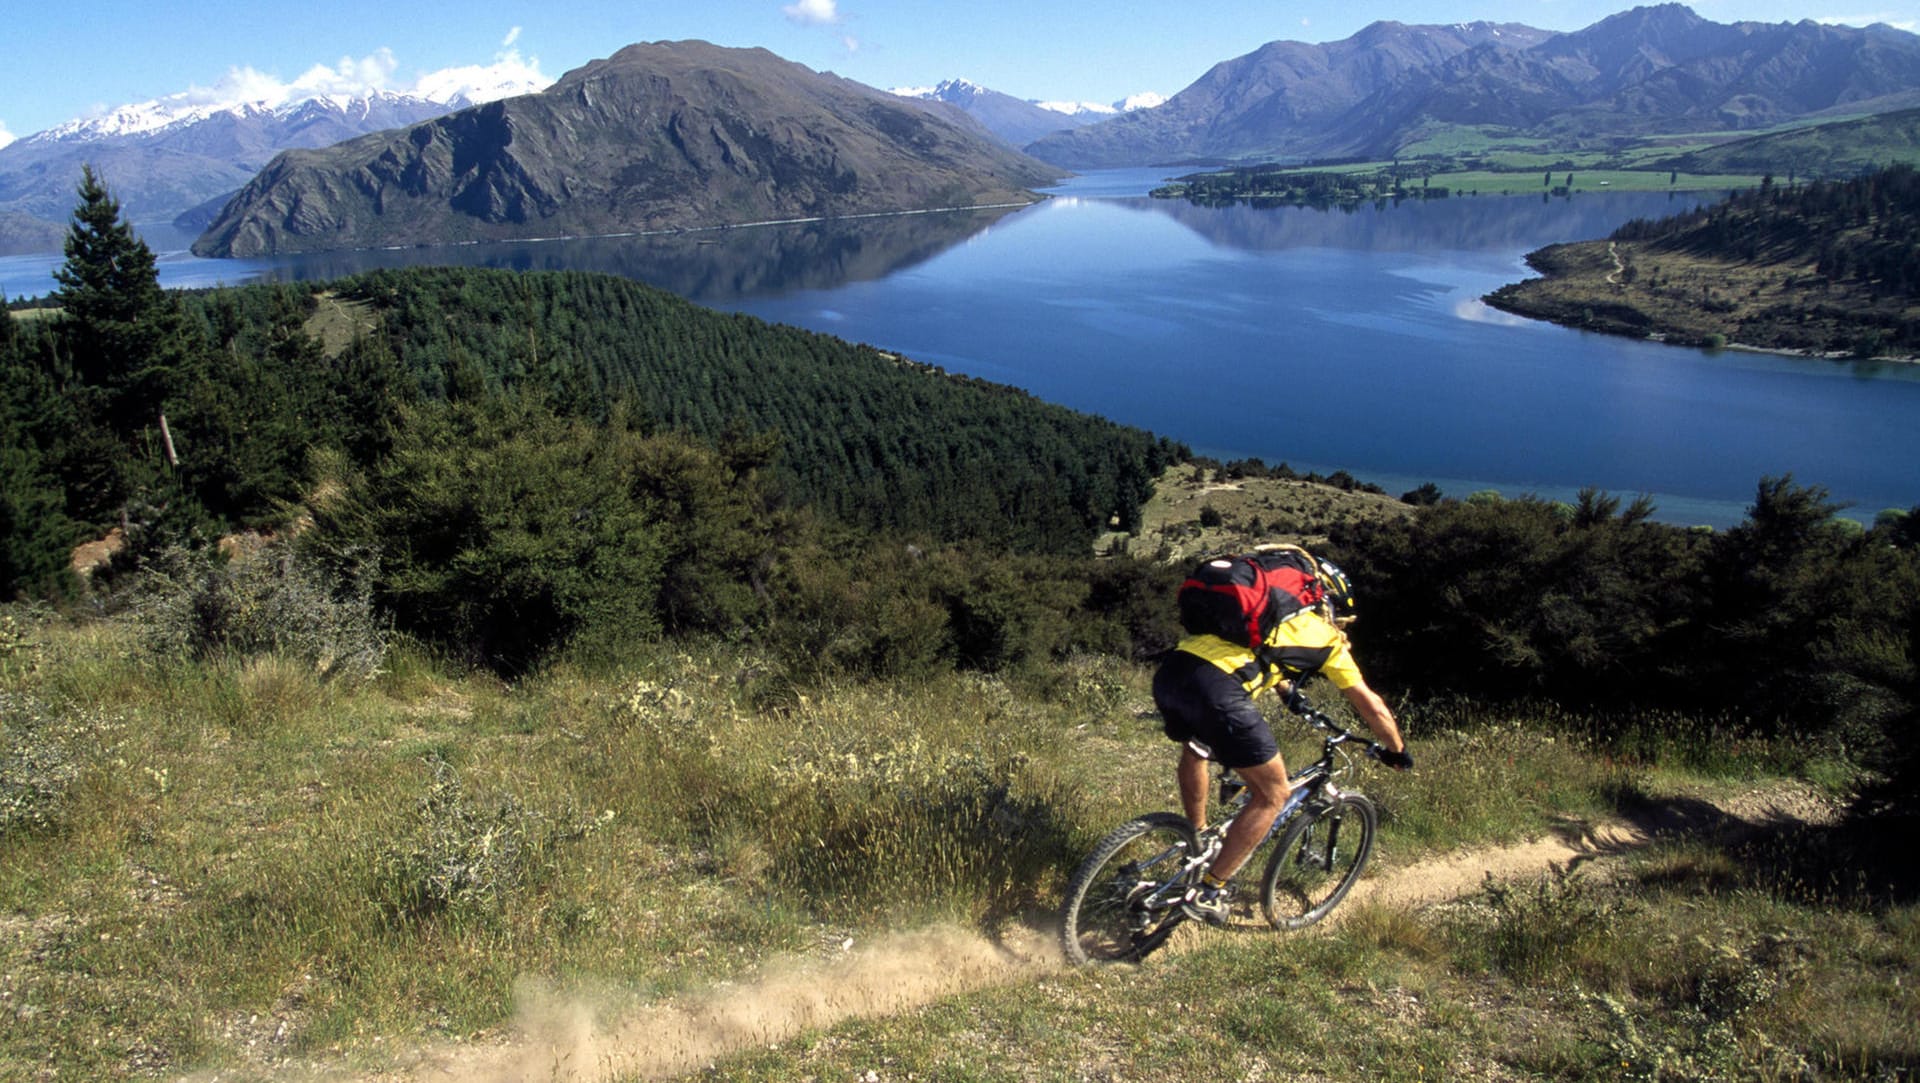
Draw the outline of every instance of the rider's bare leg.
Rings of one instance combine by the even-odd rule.
[[[1177,771],[1182,807],[1187,818],[1197,830],[1205,828],[1209,785],[1208,760],[1197,753],[1191,745],[1183,744]]]
[[[1232,877],[1264,838],[1292,790],[1282,758],[1277,755],[1264,764],[1234,769],[1247,784],[1250,792],[1248,803],[1228,831],[1219,854],[1209,870],[1209,877],[1215,882],[1223,882]],[[1204,764],[1202,764],[1202,799],[1204,803]],[[1182,773],[1184,799],[1185,762],[1183,758]]]

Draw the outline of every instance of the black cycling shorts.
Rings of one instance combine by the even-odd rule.
[[[1153,693],[1168,738],[1177,742],[1198,742],[1210,748],[1212,758],[1231,769],[1264,764],[1277,755],[1277,746],[1267,722],[1240,681],[1202,658],[1182,651],[1174,651],[1154,674]]]

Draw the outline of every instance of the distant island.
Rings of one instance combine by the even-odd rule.
[[[1761,185],[1708,207],[1656,221],[1635,220],[1603,240],[1549,246],[1528,255],[1528,263],[1544,277],[1504,286],[1484,299],[1498,309],[1579,328],[1703,347],[1742,346],[1828,357],[1913,359],[1920,356],[1920,170],[1899,164],[1850,180],[1785,187],[1766,177]]]
[[[1348,172],[1331,169],[1305,169],[1268,164],[1189,174],[1149,192],[1153,198],[1180,198],[1203,206],[1218,206],[1241,202],[1326,207],[1351,207],[1382,200],[1412,198],[1446,198],[1451,192],[1445,185],[1432,185],[1430,176],[1413,175],[1390,167]]]

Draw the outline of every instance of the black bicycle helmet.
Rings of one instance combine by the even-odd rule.
[[[1319,571],[1318,577],[1324,591],[1324,603],[1329,611],[1328,615],[1337,623],[1345,623],[1355,618],[1354,602],[1351,584],[1344,572],[1332,562],[1315,558]]]

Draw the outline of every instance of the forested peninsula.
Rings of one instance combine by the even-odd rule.
[[[1899,164],[1849,180],[1782,186],[1770,177],[1757,189],[1736,193],[1717,204],[1655,221],[1635,220],[1603,240],[1549,246],[1526,257],[1542,277],[1502,287],[1484,299],[1502,310],[1584,329],[1703,347],[1743,346],[1829,357],[1920,357],[1920,171]]]
[[[1452,193],[1445,185],[1435,186],[1414,167],[1403,171],[1398,167],[1367,172],[1343,172],[1268,164],[1184,175],[1149,192],[1153,198],[1183,199],[1200,206],[1226,206],[1243,201],[1256,205],[1289,205],[1322,208],[1350,208],[1383,200],[1446,198]]]

